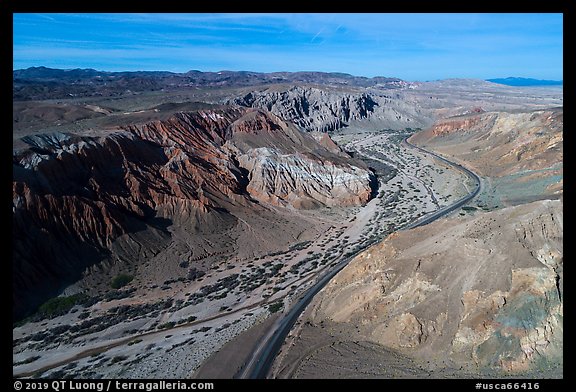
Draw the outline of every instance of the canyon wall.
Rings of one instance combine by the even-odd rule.
[[[563,250],[563,215],[560,201],[545,200],[470,217],[444,219],[416,229],[395,233],[382,242],[357,256],[321,293],[314,307],[312,322],[328,321],[348,325],[356,340],[368,340],[437,366],[461,366],[470,371],[520,372],[557,366],[562,363],[563,329]]]
[[[430,114],[413,103],[399,93],[369,92],[352,91],[304,86],[282,87],[273,87],[263,90],[252,91],[242,96],[226,100],[226,104],[234,104],[246,107],[262,108],[271,112],[286,120],[298,125],[302,130],[328,132],[352,126],[361,128],[378,130],[387,129],[424,128],[432,123]]]
[[[190,232],[200,235],[212,226],[234,225],[234,209],[250,210],[258,201],[279,206],[297,208],[363,204],[370,198],[372,173],[359,163],[346,163],[343,153],[336,154],[321,146],[315,139],[272,115],[259,110],[241,108],[177,113],[168,119],[128,125],[119,130],[96,137],[59,133],[28,136],[22,139],[30,147],[13,154],[13,283],[14,316],[21,317],[47,298],[81,277],[88,267],[113,256],[113,245],[119,240],[136,242],[141,251],[131,256],[128,251],[121,258],[135,258],[158,253],[172,235],[167,229],[173,225],[183,226]]]

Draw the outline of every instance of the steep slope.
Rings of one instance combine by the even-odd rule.
[[[467,116],[450,118],[439,121],[431,128],[413,136],[411,140],[420,144],[433,147],[442,151],[451,152],[468,161],[484,174],[488,176],[500,176],[522,171],[540,169],[561,162],[563,157],[563,109],[556,110],[521,112],[517,113],[493,112]]]
[[[291,122],[308,131],[332,131],[351,126],[361,126],[365,129],[391,129],[422,128],[432,124],[429,115],[399,95],[381,92],[372,92],[301,86],[276,86],[261,90],[256,90],[242,96],[227,100],[226,104],[234,104],[247,107],[254,107],[268,110],[285,120]]]
[[[370,320],[367,324],[370,338],[387,346],[427,355],[432,352],[449,354],[480,366],[489,366],[506,370],[524,370],[540,356],[559,356],[562,339],[562,323],[561,287],[562,271],[562,239],[563,221],[560,201],[543,201],[495,212],[456,222],[439,222],[416,230],[398,233],[362,255],[327,287],[317,316],[323,315],[335,321]],[[415,244],[414,238],[427,238]],[[500,248],[499,243],[507,243],[506,249]],[[359,298],[356,302],[344,298]]]
[[[548,110],[480,113],[440,120],[432,127],[411,137],[410,142],[442,153],[471,167],[483,176],[481,193],[457,217],[450,217],[419,228],[394,233],[381,243],[362,253],[337,275],[313,301],[307,315],[283,359],[276,364],[276,376],[281,377],[339,377],[343,374],[356,377],[364,372],[372,377],[497,377],[519,374],[530,377],[562,377],[563,319],[563,226],[562,200],[563,109]],[[390,363],[385,369],[364,365],[375,361]],[[341,351],[348,360],[340,359]]]
[[[293,126],[270,114],[265,115],[262,111],[249,112],[231,126],[234,135],[231,140],[229,147],[237,151],[236,155],[240,166],[248,172],[249,182],[247,186],[248,193],[257,200],[283,206],[290,205],[297,208],[312,208],[322,206],[336,206],[361,205],[369,200],[372,189],[370,185],[375,178],[362,162],[353,160],[346,154],[331,147],[332,151],[319,144],[313,136],[299,131]],[[276,135],[275,127],[280,127],[284,130],[280,136]]]
[[[434,372],[447,367],[462,369],[470,373],[497,374],[504,372],[546,371],[550,367],[557,375],[562,363],[563,321],[562,291],[563,281],[563,218],[561,202],[548,200],[536,202],[470,217],[437,221],[429,225],[391,235],[383,242],[360,254],[324,289],[313,303],[311,322],[325,331],[344,330],[344,340],[373,342],[417,361],[412,366]],[[325,357],[321,358],[309,353],[306,363],[337,363],[337,357]],[[363,362],[361,349],[354,361]],[[301,367],[302,374],[307,374],[307,368]]]
[[[429,129],[414,135],[411,139],[413,143],[433,149],[447,155],[466,162],[477,170],[479,174],[489,177],[499,199],[507,206],[547,198],[558,198],[562,196],[563,146],[563,109],[559,109],[522,112],[494,112],[450,118],[439,121]]]
[[[224,242],[210,245],[211,253],[232,252],[222,243],[231,241],[228,235],[236,236],[237,211],[252,211],[255,217],[267,208],[257,204],[256,199],[282,205],[310,208],[326,205],[356,205],[366,202],[370,196],[371,173],[364,168],[344,163],[343,157],[330,152],[310,137],[265,112],[248,109],[221,109],[176,114],[168,119],[127,126],[99,137],[82,137],[61,133],[25,137],[28,149],[13,153],[13,283],[14,316],[20,317],[50,296],[89,273],[97,272],[91,265],[107,260],[105,270],[119,263],[137,263],[159,253],[173,239],[175,227],[185,237],[182,241],[195,249],[203,237],[218,238]],[[256,162],[267,161],[265,168]],[[251,145],[250,139],[259,142]]]

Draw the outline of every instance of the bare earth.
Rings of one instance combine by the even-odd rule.
[[[201,281],[190,284],[172,282],[168,288],[161,287],[139,291],[135,297],[96,304],[89,309],[93,318],[121,304],[136,305],[154,303],[167,296],[177,301],[192,295],[201,287],[235,273],[248,281],[260,275],[259,268],[267,271],[280,262],[283,266],[276,277],[249,291],[235,289],[226,291],[224,298],[207,299],[196,305],[172,308],[155,317],[147,317],[120,323],[97,334],[79,335],[68,343],[59,342],[41,347],[26,338],[36,331],[76,322],[80,311],[48,321],[42,327],[33,322],[14,329],[14,339],[22,339],[25,343],[15,346],[14,362],[21,362],[30,357],[39,356],[38,360],[13,367],[15,375],[32,375],[40,370],[43,376],[57,375],[67,366],[66,373],[84,377],[120,377],[135,378],[167,374],[175,378],[189,378],[204,361],[241,333],[269,316],[266,305],[284,301],[286,308],[293,298],[302,292],[323,269],[337,263],[349,250],[366,243],[377,241],[400,226],[459,197],[466,192],[466,185],[462,180],[462,174],[435,161],[423,154],[401,146],[402,133],[374,133],[360,134],[357,141],[346,147],[351,150],[356,149],[377,162],[386,163],[380,176],[382,183],[378,196],[363,207],[301,211],[297,213],[310,225],[297,240],[302,247],[255,259],[250,257],[224,261]],[[170,248],[156,257],[170,258]],[[386,176],[390,168],[397,170],[396,176]],[[191,316],[198,318],[191,323],[185,321]],[[158,326],[163,324],[168,326],[157,332]],[[429,175],[420,177],[420,171],[424,171]],[[151,261],[152,266],[163,264]]]
[[[529,181],[522,184],[530,202],[520,201],[517,188],[498,187],[498,200],[487,199],[486,192],[494,192],[492,186],[506,176],[514,178],[528,167],[533,171],[562,168],[562,138],[557,136],[559,113],[536,112],[532,115],[529,131],[510,141],[521,147],[522,153],[508,162],[480,131],[467,133],[468,128],[458,125],[459,119],[447,121],[451,133],[431,135],[434,128],[411,139],[422,140],[454,159],[480,167],[487,184],[483,195],[456,214],[416,229],[397,232],[360,254],[331,281],[314,299],[300,319],[276,360],[270,377],[277,378],[535,378],[563,378],[563,237],[562,186],[536,191]],[[486,126],[484,130],[501,142],[508,132],[523,133],[523,122],[530,114],[511,115],[499,114],[500,121],[512,121],[519,129],[497,125],[496,129]],[[539,115],[548,125],[534,125]],[[537,128],[541,138],[530,137]],[[467,148],[459,148],[464,140],[468,140]]]
[[[185,225],[168,227],[175,240],[162,249],[142,249],[137,242],[120,242],[124,252],[138,255],[138,262],[127,267],[137,278],[125,288],[134,290],[128,297],[105,300],[85,307],[77,305],[66,315],[13,327],[13,376],[31,378],[232,378],[242,368],[253,345],[273,321],[325,271],[355,250],[377,243],[357,257],[321,292],[300,318],[275,363],[271,378],[423,378],[516,377],[562,377],[562,289],[563,281],[562,258],[562,112],[554,107],[563,105],[562,89],[523,89],[444,81],[420,84],[417,88],[398,92],[400,113],[417,113],[419,117],[444,119],[415,137],[417,142],[477,169],[483,176],[483,192],[469,207],[429,226],[390,235],[408,222],[461,198],[471,187],[467,177],[435,159],[401,145],[401,140],[414,131],[383,131],[377,119],[358,119],[333,134],[334,141],[375,170],[379,181],[378,195],[364,206],[300,210],[267,205],[253,213],[237,213],[238,227],[233,228],[236,249],[223,257],[218,253],[225,244],[218,222],[203,238],[187,234]],[[87,136],[102,136],[118,131],[119,125],[161,119],[181,110],[218,107],[232,96],[245,96],[252,87],[152,92],[128,97],[14,102],[14,151],[26,147],[19,137],[60,130]],[[119,272],[120,260],[110,261],[87,272],[84,280],[68,287],[63,294],[74,294],[103,281],[90,280],[104,271],[111,275]],[[207,270],[206,276],[189,283],[174,279],[180,272],[180,261],[193,262]],[[59,332],[61,328],[80,325],[85,319],[94,323],[84,330]],[[466,132],[459,121],[479,117],[473,132]],[[209,295],[198,298],[201,288],[221,285]],[[198,250],[204,257],[193,261],[190,249]],[[521,140],[524,129],[530,140]]]

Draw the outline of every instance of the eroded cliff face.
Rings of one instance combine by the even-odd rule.
[[[428,130],[415,135],[410,139],[417,144],[424,144],[439,150],[457,156],[473,165],[483,174],[489,176],[502,176],[523,171],[549,168],[563,160],[563,109],[557,109],[518,113],[493,112],[441,120]]]
[[[296,86],[287,88],[271,88],[261,91],[253,91],[243,96],[227,100],[225,103],[268,110],[285,120],[294,123],[304,130],[325,132],[337,130],[351,125],[361,123],[363,128],[386,129],[422,128],[431,124],[431,117],[429,113],[423,111],[404,97],[397,94],[372,93],[344,91],[336,89]]]
[[[316,208],[322,206],[349,206],[365,204],[369,199],[372,191],[370,184],[375,178],[362,162],[351,160],[349,156],[337,148],[326,133],[319,143],[313,135],[301,132],[292,125],[271,114],[255,111],[247,114],[232,124],[233,137],[225,147],[233,151],[240,167],[247,171],[248,182],[246,190],[254,199],[279,206],[291,206],[298,209]]]
[[[345,206],[362,205],[370,199],[371,189],[366,185],[370,183],[372,175],[369,171],[353,166],[341,166],[328,162],[313,160],[299,154],[280,154],[276,151],[265,147],[252,150],[249,154],[239,156],[240,165],[248,170],[250,178],[247,190],[251,196],[258,200],[276,205],[284,206],[289,205],[296,208],[315,208],[323,205],[328,206]]]
[[[563,285],[563,218],[561,201],[545,200],[472,217],[438,221],[423,227],[393,234],[384,241],[356,257],[321,293],[314,309],[312,320],[316,323],[327,321],[350,325],[351,330],[356,328],[355,339],[366,339],[420,359],[445,366],[447,360],[470,369],[520,372],[562,365],[563,323],[562,289]]]
[[[450,118],[439,121],[432,127],[411,137],[412,142],[465,162],[482,176],[490,177],[487,183],[490,187],[491,194],[487,201],[491,206],[516,205],[542,199],[561,199],[563,192],[563,108],[522,112],[494,112]]]
[[[19,317],[61,288],[79,279],[88,267],[106,258],[114,258],[114,245],[120,240],[136,243],[137,253],[123,252],[121,259],[140,259],[161,252],[171,235],[167,228],[175,224],[199,236],[217,227],[229,227],[235,223],[234,209],[250,209],[256,200],[298,208],[340,205],[356,205],[366,202],[370,196],[370,172],[364,168],[344,163],[344,157],[331,152],[306,135],[274,116],[259,110],[241,108],[178,113],[166,120],[127,126],[99,137],[82,137],[61,133],[27,137],[23,139],[30,147],[13,155],[13,248],[14,316]]]

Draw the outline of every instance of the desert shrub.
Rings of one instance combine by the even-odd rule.
[[[282,309],[283,308],[283,304],[280,300],[279,302],[276,302],[268,306],[268,311],[269,309],[270,313],[275,313]]]
[[[80,293],[69,296],[61,297],[56,297],[49,300],[40,306],[38,310],[38,314],[43,318],[53,318],[68,313],[75,305],[84,303],[89,297],[85,294]]]
[[[124,274],[120,274],[118,275],[112,279],[111,284],[110,284],[112,288],[117,289],[118,289],[125,286],[130,283],[133,279],[134,277],[131,275]]]
[[[111,362],[112,364],[124,361],[124,360],[128,359],[128,357],[123,355],[121,355],[113,357]]]
[[[187,278],[190,280],[197,280],[201,278],[205,275],[205,272],[197,269],[198,268],[192,268],[188,271]]]
[[[65,370],[69,370],[73,369],[77,367],[78,363],[74,362],[70,363],[61,369]]]
[[[158,328],[161,329],[170,329],[174,327],[176,323],[172,321],[171,321],[159,325]]]
[[[111,291],[105,294],[104,296],[104,300],[109,301],[121,299],[130,297],[136,290],[135,288],[131,288],[127,290],[119,290]]]
[[[42,357],[38,356],[32,356],[22,361],[16,362],[12,365],[15,366],[16,366],[24,364],[28,364],[34,362]]]
[[[81,320],[88,319],[86,318],[90,317],[90,312],[87,312],[85,311],[83,312],[78,315],[78,318]]]

